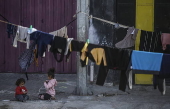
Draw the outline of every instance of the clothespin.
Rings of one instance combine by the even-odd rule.
[[[118,25],[118,21],[115,25],[115,28],[118,29],[120,28],[119,23]]]
[[[90,41],[89,40],[88,38],[86,42],[89,44]]]
[[[32,25],[30,25],[30,30],[32,33]]]

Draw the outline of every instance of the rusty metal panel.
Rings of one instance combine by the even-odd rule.
[[[20,25],[28,27],[30,27],[30,25],[34,25],[32,26],[37,29],[45,32],[49,32],[54,31],[61,28],[71,21],[74,18],[72,17],[76,12],[76,0],[23,0],[1,0],[0,3],[0,13],[6,17],[10,22]],[[0,48],[1,52],[0,57],[0,72],[21,72],[21,70],[18,63],[18,58],[21,53],[26,49],[26,44],[25,44],[18,42],[18,46],[19,47],[15,48],[11,45],[12,43],[11,39],[7,38],[6,28],[6,24],[2,23],[0,23],[0,30],[1,34],[0,41]],[[71,54],[69,63],[66,63],[65,60],[63,62],[59,63],[56,62],[51,52],[46,52],[46,57],[41,59],[40,57],[39,60],[39,65],[40,66],[36,67],[33,62],[32,65],[29,67],[28,72],[47,72],[48,68],[55,67],[56,69],[56,73],[74,73],[76,72],[76,68],[75,53]],[[76,22],[74,22],[68,26],[68,36],[76,39]]]

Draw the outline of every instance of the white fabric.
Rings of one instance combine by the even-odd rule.
[[[32,32],[29,31],[29,28],[20,26],[18,26],[18,27],[15,38],[14,39],[13,46],[16,47],[17,47],[17,41],[19,41],[27,44],[26,48],[29,49],[30,41],[30,33],[34,32],[34,31],[38,31],[37,30],[33,28],[32,31]],[[26,38],[26,42],[25,40]]]

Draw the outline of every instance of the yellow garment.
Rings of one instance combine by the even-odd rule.
[[[91,54],[92,54],[95,61],[97,65],[100,65],[103,58],[104,63],[104,66],[107,66],[106,58],[104,49],[102,48],[95,48],[91,50]]]
[[[83,53],[81,54],[81,60],[83,60],[84,61],[86,57],[86,51],[87,51],[88,43],[87,42],[85,44],[81,51]],[[87,61],[87,60],[86,60]],[[87,62],[86,63],[87,63]]]

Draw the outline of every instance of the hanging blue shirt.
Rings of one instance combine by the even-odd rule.
[[[36,42],[37,46],[38,55],[36,57],[40,56],[41,58],[43,55],[43,54],[46,50],[48,44],[51,45],[53,40],[53,35],[51,35],[51,34],[40,31],[36,31],[30,34],[30,40],[34,40]]]
[[[162,59],[163,53],[159,53],[149,52],[139,51],[133,50],[132,55],[132,68],[136,70],[141,70],[156,71],[160,71]]]

